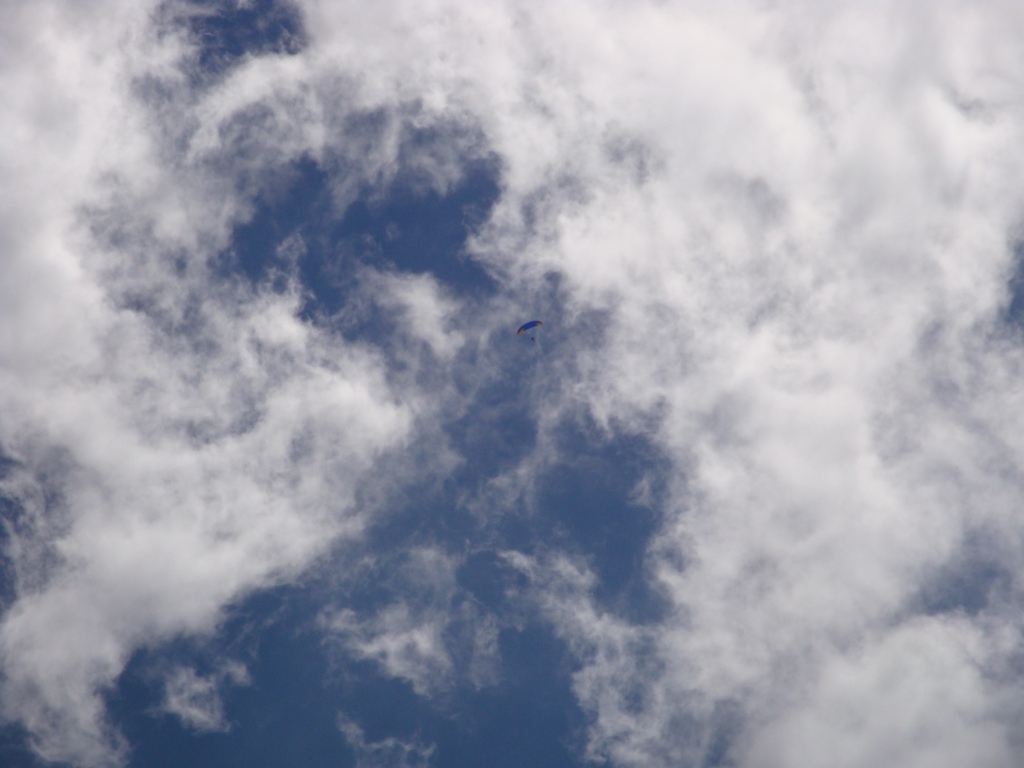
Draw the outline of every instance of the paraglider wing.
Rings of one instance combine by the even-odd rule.
[[[537,320],[533,320],[522,325],[517,331],[517,335],[538,326],[542,326],[544,322]]]

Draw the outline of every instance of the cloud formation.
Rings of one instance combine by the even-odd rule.
[[[458,588],[455,560],[436,550],[419,549],[407,552],[399,562],[384,562],[366,568],[367,573],[355,578],[385,582],[397,598],[373,611],[356,612],[346,607],[332,609],[322,617],[323,627],[346,651],[356,657],[375,661],[389,676],[406,680],[421,697],[445,692],[461,678],[478,687],[492,683],[496,673],[497,619]]]
[[[338,725],[355,754],[356,759],[355,768],[424,768],[429,765],[434,748],[416,742],[408,743],[392,737],[379,741],[367,741],[362,729],[356,724],[344,719],[339,719]]]
[[[544,466],[559,455],[556,429],[583,412],[609,438],[642,435],[657,451],[668,492],[653,499],[661,523],[645,549],[641,575],[665,603],[660,614],[641,623],[603,605],[587,552],[505,553],[533,587],[515,598],[547,619],[579,661],[573,690],[590,719],[587,754],[620,765],[1011,765],[1019,743],[1020,549],[1022,343],[1011,303],[1022,209],[1024,13],[1003,2],[765,7],[761,4],[617,3],[300,3],[302,44],[240,57],[211,80],[197,79],[199,51],[185,24],[189,3],[11,3],[4,9],[0,235],[0,449],[14,463],[1,482],[18,509],[4,524],[15,593],[0,626],[4,715],[27,726],[42,756],[90,766],[117,759],[125,747],[106,723],[101,696],[135,650],[178,636],[215,633],[224,608],[248,592],[298,577],[339,541],[357,538],[378,512],[373,489],[459,465],[457,456],[424,465],[423,435],[436,439],[486,385],[505,311],[523,304],[553,312],[557,336],[529,412],[538,434],[520,461],[481,481],[462,498],[487,538],[466,548],[495,546],[496,522],[531,494]],[[325,172],[335,217],[357,199],[378,200],[396,180],[443,195],[487,158],[500,168],[500,197],[468,248],[497,284],[496,297],[460,297],[432,275],[363,270],[359,294],[335,319],[311,318],[298,263],[310,229],[296,232],[262,282],[219,272],[237,228],[307,159]],[[328,623],[350,649],[430,696],[454,677],[453,666],[494,659],[486,640],[513,620],[475,613],[458,618],[453,555],[419,549],[432,589],[410,578],[387,609],[369,616],[342,610]],[[219,726],[224,721],[198,679],[182,681],[167,708]],[[387,344],[351,338],[344,324],[372,305],[394,324]],[[444,633],[458,621],[478,622],[479,651],[454,659]],[[397,764],[425,764],[430,750],[394,744]],[[374,765],[378,749],[350,730],[361,761]]]
[[[199,732],[220,732],[230,730],[219,691],[225,679],[237,685],[250,683],[250,679],[246,668],[236,662],[226,666],[213,675],[198,675],[194,669],[177,666],[166,675],[164,700],[161,710],[177,717],[187,726]]]
[[[187,131],[188,113],[174,126],[152,124],[161,115],[141,97],[155,78],[173,92],[188,58],[185,40],[161,38],[147,8],[90,8],[64,15],[56,3],[50,19],[39,6],[16,5],[6,13],[43,16],[12,24],[40,61],[10,63],[5,82],[14,95],[6,108],[16,141],[5,149],[10,207],[2,282],[13,298],[3,308],[2,448],[13,465],[3,485],[17,512],[7,523],[8,549],[18,593],[0,628],[4,670],[4,715],[26,724],[44,758],[97,765],[122,752],[119,737],[106,727],[100,691],[112,684],[134,649],[183,634],[213,632],[223,607],[248,591],[296,576],[338,538],[358,534],[363,524],[355,499],[361,477],[381,454],[408,438],[414,404],[391,395],[378,357],[300,320],[301,292],[290,276],[283,291],[216,279],[214,259],[251,201],[248,176],[280,164],[280,157],[247,158],[230,141],[194,162],[165,136]],[[64,83],[85,71],[96,78],[90,84]],[[99,23],[107,12],[119,23]]]

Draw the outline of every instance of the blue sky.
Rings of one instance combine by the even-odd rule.
[[[1015,766],[1022,741],[1021,474],[1020,172],[1024,166],[1024,94],[1018,76],[1024,14],[1002,3],[952,3],[924,14],[906,4],[710,8],[701,3],[354,3],[18,0],[0,10],[4,209],[0,221],[0,499],[0,762],[5,766],[342,766],[390,768],[477,766]],[[545,322],[532,339],[514,330],[532,318]]]

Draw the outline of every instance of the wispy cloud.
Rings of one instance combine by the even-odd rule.
[[[225,682],[240,685],[250,684],[249,674],[244,666],[236,662],[226,666],[213,675],[200,675],[192,668],[177,666],[166,675],[164,698],[160,711],[176,716],[187,726],[199,732],[217,732],[229,730],[230,725],[225,715],[220,689]]]
[[[342,717],[338,721],[339,727],[355,754],[357,768],[425,768],[430,765],[434,747],[424,745],[418,742],[407,742],[391,737],[378,741],[368,741],[362,729],[354,723]]]
[[[375,610],[357,612],[347,607],[331,608],[321,619],[322,626],[343,651],[356,657],[375,661],[388,676],[406,680],[422,697],[443,694],[461,681],[478,687],[493,683],[496,677],[498,620],[460,588],[456,578],[457,559],[434,549],[411,550],[398,562],[375,563],[359,580],[372,579],[386,585],[395,597]]]
[[[42,756],[91,766],[117,759],[125,745],[107,723],[101,697],[136,649],[181,635],[215,632],[224,608],[250,591],[297,577],[340,541],[364,533],[378,488],[458,465],[457,446],[439,439],[445,460],[426,463],[423,435],[434,441],[506,372],[490,334],[523,305],[558,312],[549,354],[522,375],[537,395],[520,412],[535,423],[535,438],[459,497],[488,546],[506,550],[498,525],[558,455],[557,426],[583,413],[610,437],[642,435],[660,455],[659,527],[643,553],[642,574],[666,608],[645,624],[602,608],[587,552],[559,553],[557,540],[508,558],[532,578],[533,604],[579,657],[574,692],[591,718],[589,755],[623,765],[823,763],[843,765],[1010,765],[1019,739],[1020,503],[1023,496],[1019,320],[1008,317],[1022,208],[1024,15],[1009,2],[800,6],[660,4],[301,3],[302,45],[269,47],[196,80],[197,44],[181,21],[184,5],[106,2],[8,2],[0,19],[0,179],[0,449],[15,465],[0,483],[16,509],[5,522],[15,593],[0,626],[4,716],[28,727]],[[334,209],[379,197],[403,172],[423,188],[445,193],[482,157],[500,168],[500,199],[468,247],[499,285],[496,296],[466,303],[434,276],[363,271],[364,298],[396,324],[390,348],[347,337],[326,319],[304,315],[307,287],[285,253],[277,279],[256,284],[218,269],[235,230],[304,158],[327,172]],[[500,617],[460,614],[457,552],[422,546],[416,556],[433,589],[398,579],[390,606],[362,616],[342,605],[329,625],[350,650],[431,696],[464,665],[491,668]],[[224,723],[208,681],[183,670],[166,706],[197,727]],[[429,749],[368,741],[355,729],[346,735],[367,764],[425,764]],[[478,651],[454,658],[447,631],[479,620]]]

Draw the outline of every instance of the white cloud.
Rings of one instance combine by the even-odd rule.
[[[161,124],[134,90],[144,77],[160,79],[171,92],[184,87],[176,71],[167,72],[166,51],[186,51],[174,38],[159,38],[143,5],[107,3],[69,13],[65,3],[6,6],[25,56],[6,60],[4,122],[10,129],[2,158],[7,216],[1,282],[9,298],[0,309],[0,447],[18,466],[2,488],[21,508],[8,526],[17,593],[0,626],[4,717],[24,723],[42,757],[92,766],[118,760],[123,744],[107,723],[99,694],[113,683],[134,649],[181,635],[214,631],[223,608],[250,590],[296,576],[341,537],[358,535],[366,518],[354,497],[376,459],[406,442],[412,427],[414,403],[390,390],[378,355],[346,344],[299,319],[300,294],[293,288],[277,294],[214,281],[207,263],[225,243],[233,221],[250,206],[251,187],[236,182],[283,162],[280,155],[240,163],[229,141],[194,164],[163,139],[199,120],[182,94],[176,126]]]
[[[505,191],[489,231],[475,241],[481,254],[528,291],[546,269],[563,274],[569,318],[594,310],[610,312],[609,331],[598,343],[578,339],[577,375],[556,404],[585,402],[600,419],[619,429],[642,429],[651,412],[665,414],[655,437],[676,466],[675,495],[648,561],[675,607],[669,619],[626,643],[637,631],[575,604],[587,589],[566,592],[563,631],[583,648],[626,648],[592,655],[577,681],[582,703],[596,715],[593,748],[624,764],[676,764],[681,755],[699,762],[721,705],[736,701],[750,739],[777,712],[796,709],[804,688],[875,633],[899,635],[922,587],[961,548],[965,532],[991,526],[1018,541],[1020,431],[1015,415],[1022,350],[999,330],[1021,207],[1021,93],[1013,52],[1021,34],[1021,16],[1007,5],[949,5],[924,19],[914,7],[710,10],[695,6],[561,6],[555,11],[440,13],[432,19],[452,31],[472,23],[486,43],[435,57],[420,36],[405,39],[419,61],[444,61],[428,75],[409,74],[403,82],[468,80],[485,131],[505,164]],[[998,708],[979,705],[954,728],[962,744],[986,744],[979,757],[998,765],[1010,741]],[[642,706],[619,695],[647,654],[664,670]],[[952,656],[965,698],[997,696],[1014,678],[970,690],[981,671],[970,656]],[[863,730],[864,755],[893,739],[911,762],[933,754],[900,731]],[[458,70],[465,55],[484,76]],[[1020,617],[999,617],[1013,633]]]
[[[646,565],[672,606],[662,622],[636,628],[594,606],[585,569],[554,557],[562,589],[544,576],[544,610],[583,661],[575,691],[593,719],[591,751],[622,765],[698,764],[718,748],[739,765],[826,762],[822,745],[841,741],[848,766],[885,762],[1005,765],[1017,735],[1005,713],[1020,711],[1012,665],[1023,617],[1010,594],[954,618],[917,616],[921,594],[976,534],[992,538],[999,568],[1017,574],[1023,486],[1019,339],[1001,325],[1022,211],[1024,18],[1014,4],[995,2],[712,7],[699,3],[616,4],[304,3],[310,45],[300,56],[250,58],[203,94],[189,91],[181,36],[155,33],[141,4],[12,3],[4,8],[0,236],[0,445],[21,464],[4,486],[24,507],[11,551],[20,591],[2,624],[5,714],[29,726],[43,755],[97,765],[118,749],[95,694],[114,680],[133,648],[184,632],[210,632],[227,601],[306,568],[334,538],[360,531],[352,490],[372,475],[377,457],[407,445],[431,397],[388,379],[380,356],[297,320],[298,289],[278,294],[209,285],[205,265],[285,163],[308,154],[330,169],[339,206],[408,166],[443,191],[459,177],[463,160],[495,154],[502,166],[502,196],[474,254],[505,280],[506,301],[540,296],[549,273],[559,274],[564,328],[598,315],[608,326],[564,340],[539,417],[544,428],[582,406],[611,430],[646,433],[672,462],[672,491]],[[337,614],[351,647],[429,694],[452,672],[444,641],[451,581],[423,609],[401,600],[368,622]],[[452,300],[427,278],[382,277],[380,300],[403,312],[412,336],[427,323],[446,331],[421,337],[439,361],[456,363],[469,332]],[[403,135],[423,127],[445,128],[459,150],[403,157]],[[141,87],[147,81],[169,94],[163,102]]]
[[[434,355],[442,359],[451,359],[465,342],[464,334],[453,328],[459,307],[456,301],[445,295],[435,279],[428,275],[414,275],[379,273],[367,273],[365,282],[370,293],[381,306],[398,314],[400,332],[426,345]]]
[[[188,727],[201,732],[225,732],[231,727],[225,715],[219,690],[225,681],[240,685],[249,684],[250,678],[244,666],[236,662],[227,665],[215,674],[202,676],[189,667],[176,667],[167,674],[165,682],[164,700],[160,710],[178,717]]]
[[[1000,723],[999,707],[1005,705],[976,665],[988,652],[989,639],[962,619],[947,620],[930,618],[912,621],[841,657],[829,659],[805,701],[768,726],[746,749],[743,764],[809,766],[863,766],[894,764],[913,766],[1013,766],[1019,761]]]
[[[426,746],[417,741],[409,742],[391,737],[378,741],[367,741],[363,728],[343,716],[339,716],[338,725],[355,754],[356,760],[356,768],[425,768],[430,765],[432,755],[435,749],[434,745]]]
[[[420,696],[432,696],[449,690],[454,683],[464,679],[478,687],[495,683],[496,679],[498,621],[460,589],[456,581],[456,559],[432,548],[418,548],[409,551],[398,563],[374,564],[377,570],[387,565],[389,572],[382,582],[398,596],[385,605],[364,615],[343,607],[326,612],[321,620],[330,637],[350,654],[376,662],[387,675],[406,680]],[[369,575],[374,580],[382,579],[381,575]],[[351,578],[368,578],[354,574]]]
[[[575,34],[555,16],[545,18],[549,49],[562,52],[544,78],[566,85],[557,64],[577,67],[573,93],[582,115],[552,122],[550,165],[536,189],[562,174],[575,176],[576,194],[546,193],[535,238],[522,252],[522,273],[544,266],[565,272],[570,309],[611,312],[610,333],[578,357],[586,378],[572,384],[572,393],[618,429],[643,429],[638,414],[664,413],[656,438],[677,467],[674,499],[648,561],[675,608],[660,626],[636,631],[594,611],[580,587],[553,616],[589,662],[576,678],[581,701],[596,716],[592,747],[622,764],[699,764],[712,739],[716,707],[739,701],[749,737],[809,694],[805,687],[877,632],[883,645],[898,637],[919,590],[961,547],[965,532],[991,526],[1018,541],[1020,427],[1015,416],[1022,351],[999,328],[1021,207],[1020,87],[1006,57],[1020,37],[1020,16],[1003,5],[946,6],[922,24],[911,10],[834,8],[803,16],[787,11],[707,11],[682,4],[657,12],[660,29],[645,24],[653,10],[594,9],[592,26],[608,31],[604,40]],[[899,754],[901,762],[927,761],[934,753],[909,735],[916,728],[946,728],[964,749],[977,748],[982,764],[1002,765],[1011,742],[998,702],[1015,678],[982,685],[976,658],[954,654],[947,660],[966,709],[914,713],[915,725],[856,732],[862,755]],[[631,183],[616,171],[617,158],[593,152],[607,125],[627,127],[659,162],[649,179]],[[530,190],[511,189],[503,200],[490,256],[500,258]],[[787,762],[822,721],[760,744],[759,764]],[[663,669],[639,701],[622,695],[644,662]],[[987,106],[984,119],[955,100],[953,91]],[[679,39],[669,62],[654,39]],[[945,631],[939,622],[918,629],[934,641]],[[607,55],[612,43],[634,53],[621,59]],[[998,617],[1015,633],[1020,615]],[[515,179],[516,147],[504,152]]]

